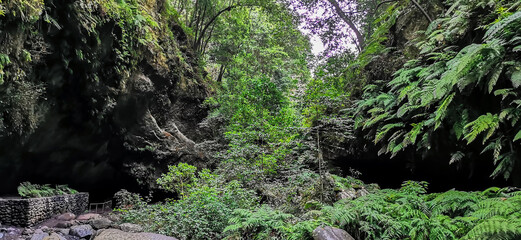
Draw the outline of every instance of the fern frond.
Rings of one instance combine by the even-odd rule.
[[[481,223],[476,226],[466,235],[462,239],[521,239],[521,221],[511,221],[504,219],[490,219],[492,220],[485,221]]]
[[[434,127],[435,131],[441,124],[441,122],[446,115],[446,112],[449,105],[452,101],[455,95],[455,93],[452,93],[444,99],[435,113],[435,122],[436,120],[435,129]]]
[[[488,30],[485,34],[484,39],[486,40],[490,40],[494,37],[496,37],[498,33],[502,32],[503,30],[504,29],[512,23],[514,22],[521,21],[521,11],[519,11],[502,20],[495,24],[491,27]]]
[[[466,131],[465,138],[469,144],[474,141],[477,136],[483,132],[488,130],[488,133],[484,136],[483,142],[490,138],[499,126],[499,117],[495,114],[488,113],[485,115],[483,115],[474,121],[470,123],[465,126]]]
[[[464,152],[458,151],[457,152],[451,155],[451,160],[450,158],[449,164],[451,165],[455,163],[460,162],[465,156]]]

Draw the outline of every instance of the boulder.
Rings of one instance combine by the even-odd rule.
[[[313,232],[313,239],[316,240],[355,240],[352,236],[345,231],[341,229],[335,228],[328,226],[324,227],[317,227]]]
[[[100,230],[97,235],[94,239],[95,240],[177,240],[176,238],[170,237],[163,235],[151,233],[130,233],[115,229],[108,229],[104,230]]]
[[[370,193],[364,188],[360,189],[356,192],[357,199],[359,197],[362,197],[367,195]]]
[[[94,229],[103,229],[108,228],[112,225],[112,221],[107,218],[103,217],[98,217],[100,218],[95,218],[90,220],[89,223]]]
[[[72,213],[64,213],[56,217],[57,220],[64,221],[70,221],[75,219],[76,217],[76,215]]]
[[[46,233],[36,233],[29,239],[32,240],[43,240],[50,235]]]
[[[138,203],[141,199],[140,195],[136,193],[132,193],[124,189],[121,189],[121,190],[115,193],[113,197],[113,199],[115,203],[115,208],[118,209],[129,208],[127,207],[132,206]]]
[[[81,221],[86,221],[92,219],[102,217],[98,214],[92,213],[86,213],[88,214],[83,214],[78,216],[76,219],[76,220]]]
[[[54,233],[53,233],[49,236],[44,238],[43,240],[67,240],[66,238],[58,234]]]
[[[355,189],[351,188],[346,190],[342,189],[337,195],[337,200],[347,199],[351,200],[357,198],[357,193]]]
[[[70,230],[69,234],[73,236],[76,236],[80,238],[85,238],[94,235],[95,233],[94,229],[89,225],[77,225],[79,226],[74,226],[70,228]]]
[[[119,226],[122,231],[127,232],[134,233],[138,232],[142,232],[143,230],[143,229],[140,225],[128,223],[124,223]]]
[[[61,222],[56,223],[55,227],[58,228],[68,228],[76,224],[75,223],[74,221],[59,221]]]
[[[67,228],[65,229],[60,229],[59,231],[61,234],[67,236],[65,235],[69,235],[70,231],[71,230]]]

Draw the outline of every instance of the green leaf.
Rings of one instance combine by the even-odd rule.
[[[452,93],[452,94],[446,97],[440,105],[438,109],[435,114],[436,114],[435,117],[436,124],[435,125],[435,130],[440,126],[442,121],[446,115],[447,109],[449,105],[452,101],[455,95],[455,93]]]
[[[489,93],[491,93],[499,78],[503,70],[504,66],[503,64],[500,64],[499,67],[494,69],[491,77],[488,84],[488,89]]]
[[[521,70],[516,70],[518,71],[513,72],[511,76],[511,81],[514,88],[519,88],[517,87],[521,86]]]
[[[499,117],[495,114],[488,113],[485,115],[483,115],[478,118],[474,121],[466,125],[465,128],[467,131],[466,135],[465,133],[465,138],[469,144],[474,141],[477,136],[481,133],[488,130],[487,134],[486,135],[483,140],[484,143],[488,138],[490,138],[495,131],[499,126]]]
[[[513,142],[517,141],[517,140],[521,139],[521,129],[515,136],[513,140]]]

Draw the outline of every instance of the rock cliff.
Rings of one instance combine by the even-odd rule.
[[[166,166],[180,160],[201,166],[203,156],[194,145],[203,138],[197,125],[208,113],[201,104],[208,94],[208,88],[205,84],[206,75],[189,43],[189,37],[177,20],[175,14],[164,0],[124,2],[89,0],[66,1],[54,0],[41,0],[20,1],[14,0],[0,3],[5,12],[0,18],[0,172],[4,184],[0,184],[0,192],[12,192],[20,181],[26,180],[49,183],[69,183],[81,190],[113,190],[136,183],[153,189],[155,180]]]

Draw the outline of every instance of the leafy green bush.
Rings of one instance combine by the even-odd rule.
[[[233,181],[226,183],[219,179],[217,175],[211,173],[207,170],[203,170],[195,174],[195,167],[185,164],[180,164],[171,168],[169,173],[164,175],[158,182],[160,182],[169,189],[177,192],[181,192],[181,187],[185,193],[181,195],[181,199],[177,200],[169,200],[165,203],[153,204],[148,205],[144,201],[137,205],[132,209],[121,210],[123,221],[137,223],[144,226],[147,231],[157,232],[164,234],[174,236],[183,239],[222,239],[222,233],[228,222],[234,209],[243,208],[249,209],[257,204],[257,198],[254,192],[243,188],[238,181]],[[180,181],[181,179],[190,179],[191,184],[187,181]],[[181,178],[176,176],[184,176]]]
[[[196,179],[195,173],[197,168],[188,164],[184,163],[180,163],[175,166],[168,166],[169,170],[167,174],[162,174],[161,178],[157,179],[157,183],[165,190],[170,191],[179,191],[180,195],[185,195],[188,190],[192,187],[192,185]]]
[[[22,182],[17,189],[20,196],[25,198],[46,197],[59,195],[70,194],[74,194],[79,192],[70,188],[66,185],[58,185],[54,188],[47,184],[43,185],[33,184],[29,182]]]

